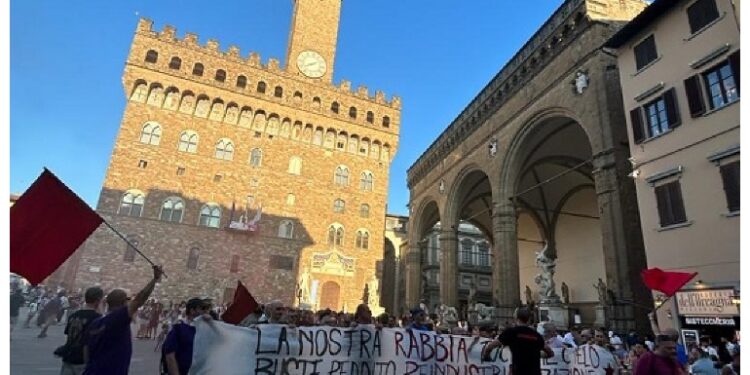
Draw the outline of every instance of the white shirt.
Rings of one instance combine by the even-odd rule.
[[[649,351],[653,351],[654,349],[654,342],[652,341],[646,340],[645,343],[649,350]]]
[[[567,332],[563,338],[563,342],[573,347],[573,348],[577,348],[573,334],[571,332]]]

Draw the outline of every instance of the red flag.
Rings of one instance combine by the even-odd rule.
[[[234,298],[232,303],[227,310],[222,316],[222,320],[227,323],[234,324],[238,324],[249,315],[257,310],[259,305],[252,295],[249,292],[247,288],[243,285],[241,281],[238,281],[238,285],[234,295]]]
[[[25,277],[33,285],[40,283],[60,266],[90,235],[104,220],[46,168],[39,177],[10,209],[10,271]]]
[[[650,268],[652,269],[643,270],[641,275],[644,283],[649,289],[660,291],[669,297],[673,296],[676,292],[697,275],[697,273],[673,272],[667,272],[657,268]]]

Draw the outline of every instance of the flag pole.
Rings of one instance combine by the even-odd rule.
[[[135,246],[124,236],[107,222],[107,221],[102,218],[103,223],[117,235],[123,240],[137,253],[142,257],[152,266],[156,266],[156,264],[154,263],[144,254]],[[162,274],[164,277],[168,277],[167,276],[162,270]]]

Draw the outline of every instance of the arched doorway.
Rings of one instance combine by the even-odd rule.
[[[536,124],[526,136],[519,150],[515,188],[513,200],[518,216],[519,293],[524,295],[523,303],[528,303],[528,294],[523,292],[528,286],[533,292],[531,296],[536,303],[546,299],[563,300],[562,286],[564,282],[569,306],[577,311],[585,324],[593,324],[595,319],[594,309],[598,302],[596,290],[593,285],[598,278],[606,279],[600,216],[594,184],[592,152],[588,137],[579,123],[567,117],[553,117]],[[543,251],[555,261],[554,288],[545,296],[534,278],[541,272],[536,263],[537,255]]]
[[[319,308],[324,309],[328,308],[334,311],[339,311],[340,289],[339,284],[333,281],[328,281],[323,284],[321,288],[321,292]]]

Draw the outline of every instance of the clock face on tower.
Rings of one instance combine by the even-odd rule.
[[[326,73],[326,63],[322,56],[316,52],[309,50],[300,53],[297,58],[297,65],[299,70],[306,76],[312,78],[320,78]]]

